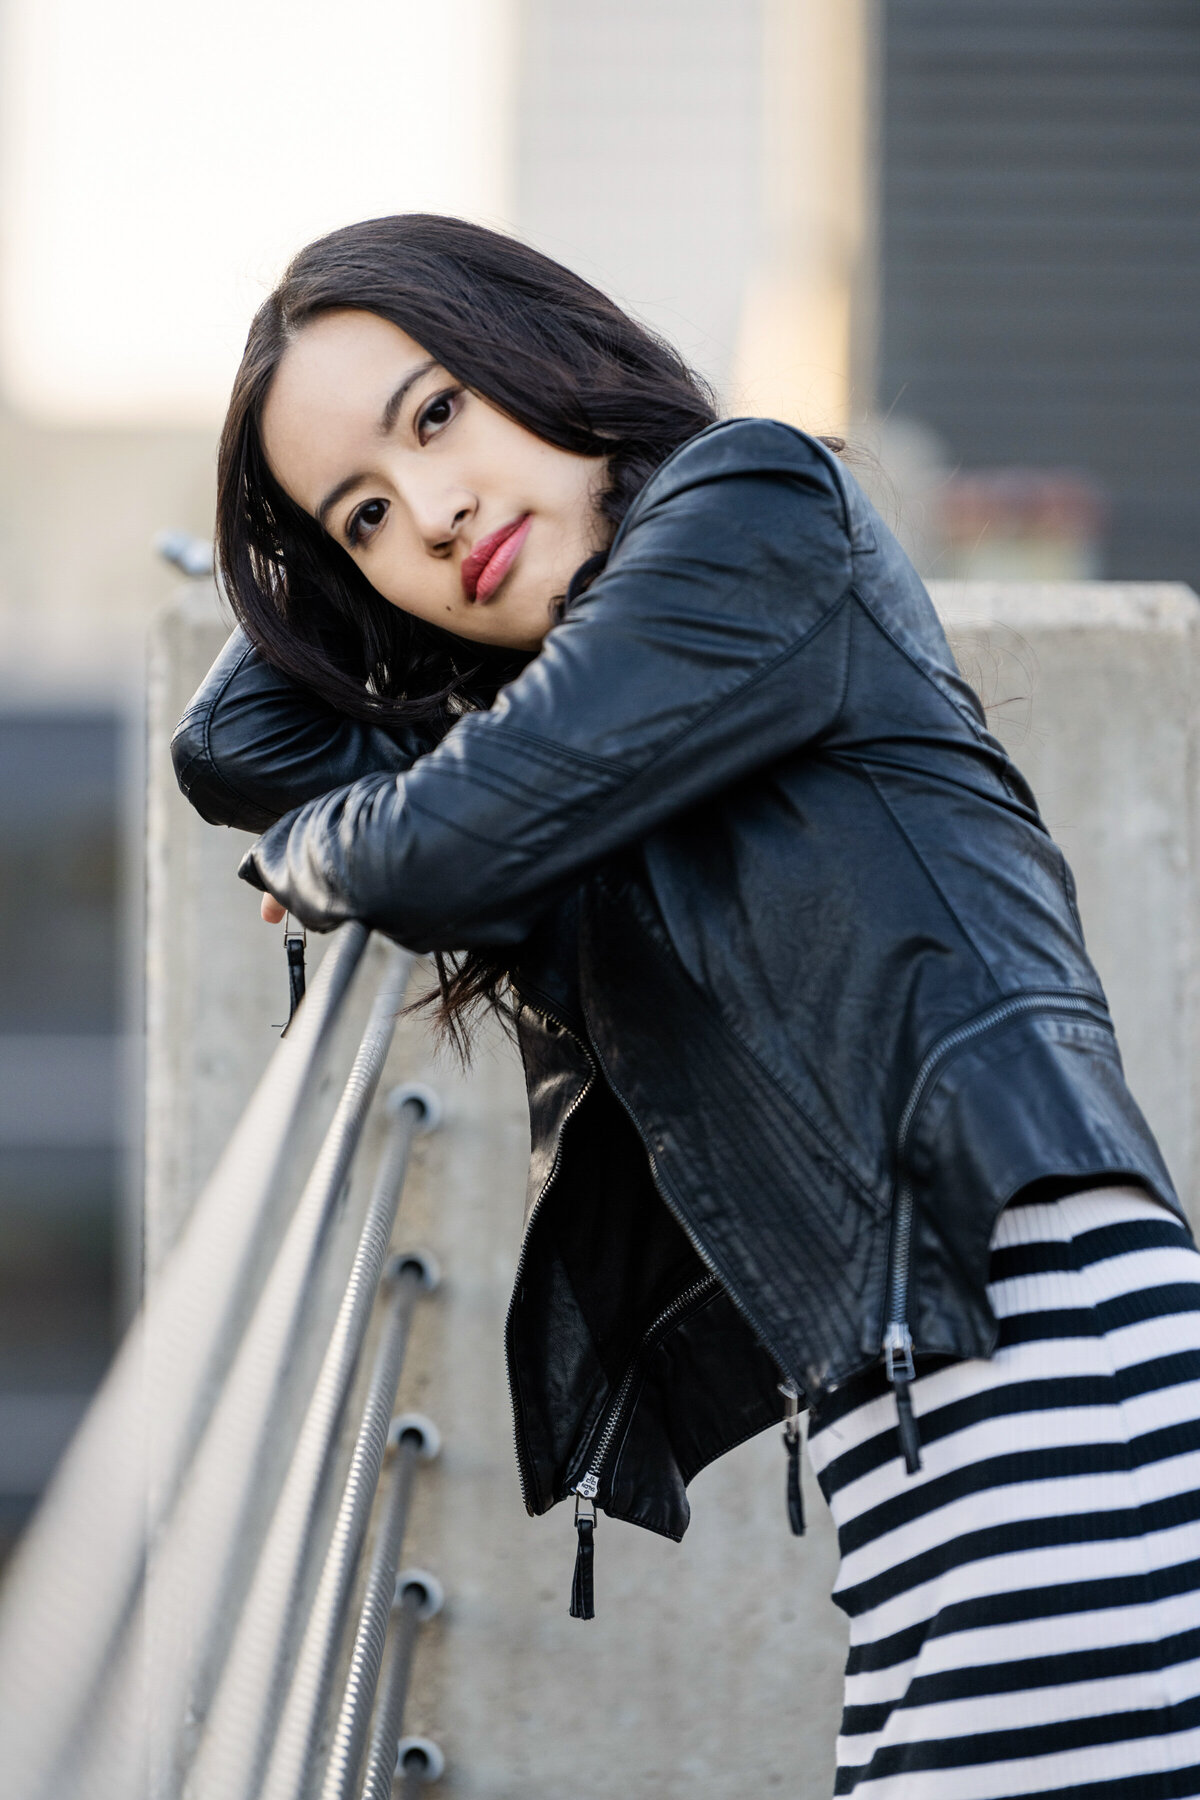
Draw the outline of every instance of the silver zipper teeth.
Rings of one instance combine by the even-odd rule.
[[[897,1130],[897,1167],[901,1165],[910,1128],[926,1087],[936,1067],[953,1050],[1010,1017],[1034,1011],[1087,1013],[1095,1017],[1103,1003],[1081,997],[1032,995],[1006,1002],[972,1022],[955,1030],[929,1050],[919,1069]],[[911,1354],[911,1337],[907,1322],[909,1271],[914,1205],[911,1187],[903,1177],[899,1178],[889,1271],[889,1298],[884,1347]]]
[[[693,1302],[719,1285],[716,1275],[708,1274],[694,1282],[661,1312],[644,1334],[619,1388],[586,1472],[570,1490],[586,1498],[594,1500],[598,1492],[600,1475],[634,1383],[644,1363],[647,1351],[664,1328],[668,1325]]]
[[[564,1114],[560,1125],[554,1160],[530,1210],[523,1234],[505,1326],[506,1344],[510,1340],[514,1313],[527,1259],[527,1248],[536,1216],[557,1175],[562,1158],[566,1126],[596,1083],[596,1060],[586,1045],[563,1023],[521,997],[521,1003],[547,1024],[552,1024],[572,1040],[582,1052],[591,1070],[583,1086]],[[527,1510],[531,1510],[530,1484],[527,1478],[528,1462],[518,1425],[519,1416],[510,1360],[506,1359],[515,1453],[522,1496]]]

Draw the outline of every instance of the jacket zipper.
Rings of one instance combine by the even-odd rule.
[[[673,1323],[702,1295],[716,1291],[719,1285],[717,1277],[709,1273],[693,1282],[667,1307],[660,1313],[644,1333],[610,1408],[584,1474],[569,1490],[587,1500],[596,1500],[603,1468],[635,1383],[659,1340]]]
[[[909,1131],[932,1076],[948,1054],[1012,1017],[1037,1011],[1083,1013],[1095,1018],[1102,1003],[1082,996],[1032,994],[1002,1002],[968,1024],[956,1028],[932,1047],[920,1065],[898,1126],[896,1142],[897,1185],[889,1259],[886,1316],[882,1347],[887,1378],[896,1396],[900,1443],[909,1475],[921,1468],[919,1434],[911,1402],[911,1384],[915,1376],[913,1343],[908,1318],[914,1200],[911,1184],[903,1171]]]
[[[710,1252],[699,1241],[680,1210],[670,1202],[659,1172],[657,1160],[631,1105],[596,1052],[609,1090],[622,1106],[642,1142],[657,1192],[697,1253],[712,1272],[691,1285],[650,1327],[621,1385],[586,1473],[572,1490],[575,1494],[575,1523],[579,1539],[570,1615],[582,1618],[593,1618],[592,1567],[594,1552],[595,1504],[601,1470],[647,1342],[674,1313],[708,1288],[723,1287],[732,1294],[733,1289]],[[790,1376],[781,1384],[788,1423],[784,1428],[789,1460],[788,1511],[794,1532],[803,1533],[803,1512],[799,1499],[798,1428],[794,1423],[802,1395]],[[753,1313],[739,1300],[737,1306],[764,1348],[783,1372],[788,1364]]]
[[[636,1385],[651,1356],[669,1330],[696,1302],[719,1289],[718,1277],[710,1273],[694,1281],[661,1312],[644,1333],[610,1406],[584,1474],[571,1487],[575,1500],[574,1522],[578,1541],[570,1608],[570,1616],[587,1620],[594,1617],[594,1547],[597,1497],[604,1466]]]
[[[588,1046],[559,1019],[537,1007],[521,996],[521,1003],[542,1020],[563,1032],[583,1053],[590,1073],[561,1120],[553,1163],[530,1209],[523,1234],[514,1276],[512,1294],[506,1319],[506,1342],[511,1343],[514,1317],[527,1259],[529,1241],[536,1216],[559,1171],[567,1125],[595,1085],[597,1072],[596,1061]],[[526,1450],[519,1428],[519,1416],[511,1359],[507,1359],[507,1372],[515,1451],[522,1497],[527,1511],[532,1512],[532,1479]]]

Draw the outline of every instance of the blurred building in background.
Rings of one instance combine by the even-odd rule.
[[[876,409],[920,422],[937,435],[945,468],[964,471],[965,492],[949,491],[946,552],[939,574],[1051,575],[1072,567],[1118,579],[1185,579],[1200,588],[1200,516],[1195,459],[1200,440],[1200,342],[1195,327],[1200,294],[1200,10],[1187,0],[885,0],[880,60],[879,266],[881,274]]]
[[[1200,11],[1193,0],[632,0],[347,0],[335,14],[315,0],[213,0],[164,8],[149,0],[8,0],[0,19],[0,894],[0,1531],[19,1526],[99,1371],[135,1275],[141,647],[146,620],[172,579],[150,550],[162,527],[210,534],[215,435],[248,316],[298,244],[347,220],[400,209],[456,211],[522,234],[614,294],[694,359],[731,411],[766,411],[862,445],[858,467],[928,573],[1181,578],[1200,586],[1200,524],[1190,464],[1200,406],[1200,354],[1192,324],[1200,297]]]

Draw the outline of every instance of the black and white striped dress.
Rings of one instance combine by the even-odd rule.
[[[1175,1218],[1138,1190],[1109,1188],[1005,1210],[993,1241],[989,1293],[1002,1330],[994,1359],[932,1366],[913,1383],[924,1467],[908,1477],[899,1454],[894,1401],[873,1373],[835,1392],[810,1421],[809,1453],[838,1528],[841,1559],[835,1598],[852,1623],[836,1792],[877,1800],[1002,1800],[1071,1795],[1077,1800],[1153,1800],[1200,1795],[1200,1256]]]

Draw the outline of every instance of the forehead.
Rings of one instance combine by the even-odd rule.
[[[291,497],[310,511],[331,485],[348,475],[378,442],[378,423],[385,404],[405,376],[428,360],[428,353],[397,325],[366,311],[346,310],[323,314],[302,327],[286,349],[270,385],[261,418],[262,445],[273,474]]]

